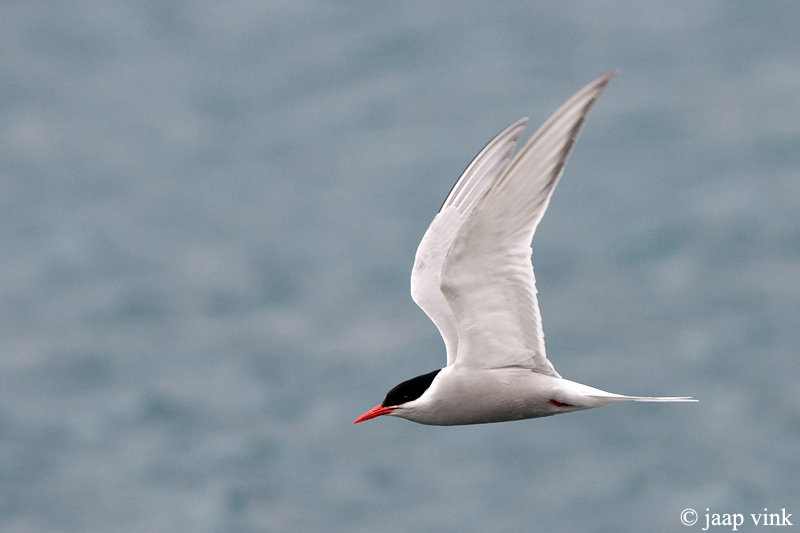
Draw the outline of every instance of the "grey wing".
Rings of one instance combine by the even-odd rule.
[[[478,202],[506,168],[528,119],[521,119],[498,134],[475,158],[457,181],[423,237],[417,251],[411,278],[411,294],[413,299],[431,319],[440,331],[446,346],[448,366],[454,363],[458,349],[458,337],[455,318],[440,288],[442,265],[456,235],[463,222]]]
[[[536,229],[546,210],[565,163],[590,109],[617,71],[612,71],[596,79],[577,93],[552,115],[524,146],[478,203],[466,221],[462,223],[446,257],[442,272],[442,290],[455,318],[459,345],[458,363],[485,368],[521,366],[554,376],[558,374],[546,356],[543,331],[532,264],[530,244]]]

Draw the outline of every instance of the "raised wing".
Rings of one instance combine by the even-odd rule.
[[[516,146],[517,141],[524,130],[527,119],[521,119],[498,134],[475,158],[456,183],[423,237],[417,251],[411,278],[411,294],[413,299],[434,322],[445,341],[448,365],[454,363],[458,347],[458,338],[455,318],[440,288],[441,282],[440,276],[445,257],[459,228],[480,199],[495,182],[507,166]]]
[[[487,368],[517,366],[560,377],[546,357],[544,339],[532,265],[530,244],[537,226],[544,214],[563,170],[565,163],[590,109],[617,71],[612,71],[596,79],[576,94],[554,113],[526,144],[481,199],[461,226],[446,256],[441,275],[441,289],[455,318],[458,334],[458,364]]]

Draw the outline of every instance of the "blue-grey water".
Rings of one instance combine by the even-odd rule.
[[[800,524],[800,4],[793,2],[703,1],[438,2],[197,1],[0,2],[0,532],[81,532],[698,531],[707,513],[787,512]],[[444,348],[436,330],[409,298],[408,281],[416,245],[455,179],[486,141],[513,120],[530,115],[532,130],[584,83],[614,66],[622,69],[592,113],[533,245],[549,357],[563,376],[608,390],[637,395],[694,395],[700,404],[622,405],[546,419],[473,427],[435,428],[389,418],[351,424],[398,382],[444,365]],[[696,508],[700,521],[688,529],[679,520],[683,509]]]

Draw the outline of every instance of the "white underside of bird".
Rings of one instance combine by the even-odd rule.
[[[561,378],[547,357],[531,257],[531,240],[543,216],[589,110],[617,71],[611,71],[591,82],[561,106],[511,159],[528,119],[519,120],[500,133],[478,154],[456,183],[419,244],[411,278],[411,296],[441,331],[447,351],[447,367],[402,383],[390,391],[383,403],[361,416],[356,423],[383,415],[396,416],[423,424],[440,425],[476,424],[534,418],[593,408],[620,401],[674,402],[695,401],[688,397],[644,397],[615,394]]]

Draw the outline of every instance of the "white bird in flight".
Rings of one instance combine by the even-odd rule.
[[[695,401],[688,397],[644,397],[615,394],[562,378],[547,358],[531,258],[531,240],[543,216],[589,110],[618,71],[611,71],[597,78],[574,95],[550,117],[515,156],[511,158],[528,118],[520,119],[496,136],[475,158],[456,183],[419,244],[411,278],[411,296],[437,326],[446,344],[447,367],[406,381],[391,389],[381,404],[362,415],[355,423],[387,414],[430,425],[457,425],[499,422],[548,416],[598,407],[617,401],[674,402]]]

